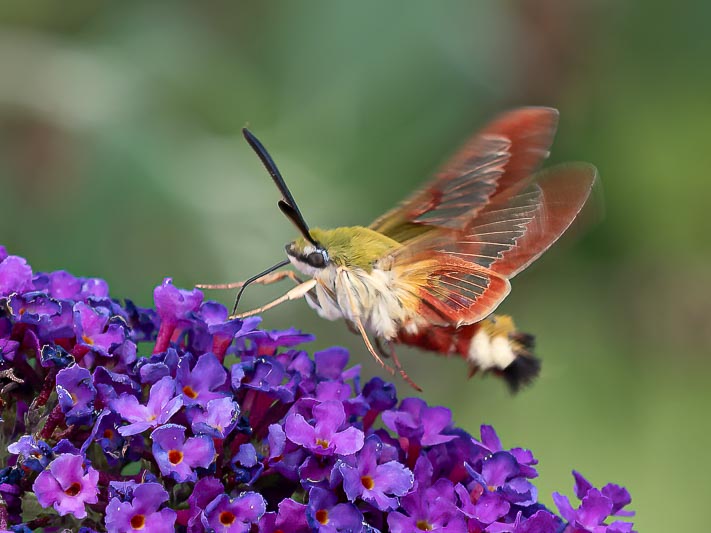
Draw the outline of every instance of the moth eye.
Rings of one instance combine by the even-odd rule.
[[[309,254],[306,259],[307,263],[311,266],[317,268],[322,268],[326,266],[326,259],[325,254],[320,251],[316,251]]]

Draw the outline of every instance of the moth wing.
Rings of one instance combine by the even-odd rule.
[[[419,288],[421,301],[419,312],[432,325],[451,325],[456,327],[477,322],[492,313],[510,291],[509,279],[527,267],[553,244],[571,224],[586,202],[597,176],[597,171],[592,165],[580,163],[560,165],[535,174],[524,188],[516,184],[496,195],[488,205],[461,231],[439,229],[423,236],[402,247],[392,256],[393,268],[410,277],[409,282]]]
[[[547,156],[557,125],[558,113],[554,108],[532,107],[511,111],[502,115],[470,139],[435,175],[431,182],[393,209],[373,222],[369,227],[402,243],[438,228],[461,229],[484,207],[493,196],[528,177]]]
[[[417,256],[423,253],[438,253],[488,269],[503,277],[510,279],[531,264],[555,242],[573,222],[587,200],[597,178],[597,171],[594,166],[584,163],[562,164],[536,173],[524,188],[516,185],[496,195],[462,231],[433,233],[413,242],[399,250],[396,261],[407,262],[407,256]]]
[[[510,284],[507,279],[493,271],[465,261],[442,254],[423,254],[408,264],[404,263],[396,266],[407,279],[407,286],[417,288],[418,307],[417,314],[426,320],[431,326],[457,326],[477,322],[490,314],[510,292]]]

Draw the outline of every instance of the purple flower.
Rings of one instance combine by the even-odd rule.
[[[119,398],[110,401],[111,408],[131,424],[119,428],[119,433],[124,436],[134,435],[168,421],[182,406],[182,396],[175,396],[175,381],[169,377],[164,377],[151,388],[148,401],[145,406],[140,404],[135,396],[123,393]]]
[[[351,503],[338,503],[338,498],[335,493],[315,486],[309,492],[309,500],[306,514],[308,523],[314,530],[323,533],[329,533],[342,531],[347,532],[363,532],[363,514]]]
[[[293,442],[300,445],[318,455],[330,455],[334,454],[345,455],[353,454],[362,448],[364,443],[364,433],[355,427],[348,427],[339,432],[345,422],[345,412],[341,401],[326,401],[313,407],[313,425],[306,421],[303,416],[297,413],[293,413],[288,416],[285,423],[286,436]]]
[[[32,270],[24,258],[10,255],[3,258],[0,262],[0,297],[9,295],[13,293],[20,293],[31,289],[32,285]]]
[[[108,357],[127,340],[123,320],[112,321],[112,316],[109,310],[103,307],[94,308],[82,302],[77,302],[74,307],[74,326],[78,343],[103,356]],[[135,360],[135,350],[131,355],[125,362],[129,363]]]
[[[188,406],[197,404],[204,406],[211,400],[218,398],[225,397],[227,393],[220,390],[227,380],[227,374],[223,366],[214,354],[208,352],[199,357],[194,367],[190,370],[190,365],[193,358],[189,355],[182,357],[178,364],[176,379],[178,391],[182,392],[184,405]]]
[[[177,515],[172,509],[159,509],[162,504],[168,500],[169,496],[167,491],[158,483],[149,482],[140,484],[133,488],[130,501],[123,501],[117,497],[112,498],[106,509],[106,528],[109,533],[117,533],[147,531],[158,533],[169,533],[173,531]]]
[[[232,499],[225,494],[218,495],[205,509],[202,520],[203,525],[210,531],[218,533],[245,533],[250,531],[251,525],[256,523],[266,511],[266,503],[261,495],[253,492],[246,492]]]
[[[240,411],[237,403],[227,396],[209,401],[205,407],[197,406],[189,410],[188,415],[192,429],[195,434],[203,433],[215,438],[225,438],[234,428],[238,421]]]
[[[194,468],[207,468],[213,461],[215,457],[215,450],[213,442],[210,437],[202,435],[185,439],[185,427],[175,424],[166,424],[153,431],[151,437],[153,442],[152,451],[154,457],[162,474],[171,477],[179,482],[196,481],[197,475]]]
[[[432,486],[426,488],[422,487],[402,498],[401,503],[404,512],[393,512],[389,514],[387,522],[392,533],[410,533],[418,530],[454,533],[466,532],[467,528],[463,515],[457,507],[457,500],[453,484],[448,479],[440,479]]]
[[[265,513],[259,523],[259,532],[271,532],[311,533],[312,529],[310,528],[306,519],[306,514],[307,506],[297,502],[290,498],[285,498],[278,504],[278,512],[274,513]]]
[[[181,324],[189,325],[194,320],[191,316],[199,307],[203,299],[202,292],[196,289],[189,291],[179,289],[174,286],[171,278],[165,278],[162,284],[154,290],[154,298],[156,309],[161,321],[160,328],[154,349],[154,353],[159,353],[166,350],[177,327]]]
[[[379,464],[379,459],[383,445],[379,438],[374,436],[367,439],[363,447],[356,456],[355,467],[343,462],[338,466],[343,479],[343,488],[350,502],[359,498],[371,504],[382,511],[389,511],[398,507],[398,497],[407,494],[411,488],[414,480],[412,472],[396,460],[392,460]]]
[[[488,456],[483,460],[480,473],[471,468],[468,469],[474,480],[483,490],[487,490],[512,503],[523,506],[535,504],[537,497],[537,490],[530,482],[520,475],[520,467],[512,453],[501,451]]]
[[[171,278],[165,278],[162,284],[154,290],[154,299],[157,312],[162,321],[177,322],[188,318],[190,313],[196,312],[203,300],[202,292],[196,289],[189,291],[176,288],[173,284]]]
[[[451,411],[444,407],[428,407],[425,401],[418,398],[406,398],[401,403],[399,410],[395,411],[387,411],[382,414],[383,421],[387,427],[394,431],[400,436],[417,441],[423,446],[428,446],[447,442],[457,438],[457,435],[442,434],[451,428],[452,420]]]
[[[519,466],[521,475],[527,478],[536,478],[538,474],[534,467],[538,462],[530,451],[522,448],[513,448],[508,450],[515,458]],[[486,425],[482,425],[480,430],[481,434],[481,442],[473,440],[483,451],[483,455],[487,455],[504,450],[500,440],[496,432],[492,426]]]
[[[34,437],[29,435],[21,436],[18,441],[9,445],[7,450],[12,454],[21,455],[23,458],[23,465],[30,469],[38,472],[42,472],[54,457],[54,453],[50,446],[44,441],[36,441]]]
[[[97,392],[92,382],[92,377],[90,371],[75,364],[58,372],[56,379],[56,387],[59,403],[65,415],[68,424],[85,424],[89,422],[93,414],[94,402]]]
[[[83,459],[80,455],[64,454],[53,460],[47,469],[40,473],[33,485],[33,489],[41,506],[46,507],[52,506],[61,515],[71,514],[80,519],[85,518],[87,514],[85,504],[97,503],[99,491],[97,485],[99,478],[99,472],[91,467],[85,469],[83,465]]]
[[[579,473],[573,472],[576,480],[575,489],[576,495],[582,500],[580,505],[577,509],[573,508],[568,498],[556,492],[553,493],[553,499],[564,519],[568,521],[575,532],[608,533],[630,533],[634,525],[630,522],[615,520],[608,524],[608,519],[618,516],[629,516],[633,513],[621,509],[632,501],[627,491],[619,486],[611,484],[606,485],[601,491],[595,488]]]
[[[0,470],[0,529],[27,532],[32,527],[54,530],[68,526],[60,513],[88,518],[80,531],[91,533],[105,525],[107,531],[247,531],[305,533],[316,530],[371,533],[428,531],[506,533],[630,533],[629,492],[611,483],[599,490],[574,471],[577,505],[555,493],[562,518],[540,504],[531,480],[537,476],[533,454],[524,448],[505,449],[492,427],[482,425],[480,441],[453,425],[450,410],[407,397],[399,406],[395,385],[373,377],[362,389],[359,366],[347,368],[348,353],[338,346],[311,354],[293,347],[314,338],[297,330],[267,331],[256,330],[260,317],[229,320],[227,308],[217,302],[203,302],[201,291],[178,289],[167,278],[154,292],[157,310],[111,299],[104,280],[79,278],[63,271],[35,274],[23,259],[11,256],[0,246],[0,362],[4,393],[0,408],[0,439],[8,444],[7,466]],[[60,512],[27,513],[23,505],[33,488],[40,504]],[[136,359],[137,342],[153,343]]]

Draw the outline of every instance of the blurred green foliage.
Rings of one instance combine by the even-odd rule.
[[[604,184],[604,221],[560,244],[515,281],[513,293],[500,309],[515,316],[521,328],[536,333],[544,372],[533,388],[511,398],[496,379],[464,381],[464,364],[406,350],[402,357],[427,401],[452,407],[457,423],[477,434],[479,423],[493,423],[507,445],[530,445],[541,462],[541,499],[551,505],[551,490],[572,491],[572,466],[599,484],[612,480],[630,487],[640,532],[699,530],[695,518],[709,473],[703,457],[711,437],[708,420],[711,328],[709,221],[711,150],[710,4],[555,0],[507,2],[229,2],[45,1],[0,3],[0,242],[41,270],[65,268],[76,274],[107,278],[114,293],[148,305],[153,287],[168,275],[180,286],[242,279],[283,257],[283,245],[294,237],[292,228],[274,206],[279,195],[239,133],[247,123],[271,150],[312,226],[366,224],[414,189],[468,134],[502,109],[517,105],[547,104],[561,109],[561,124],[551,160],[589,160],[599,167]],[[343,324],[323,322],[294,302],[266,314],[266,328],[293,324],[320,335],[317,345],[346,344],[371,375],[380,371]],[[246,293],[245,306],[259,305],[280,289],[255,287]],[[233,294],[219,293],[213,296],[229,304]]]

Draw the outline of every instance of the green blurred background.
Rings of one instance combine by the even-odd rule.
[[[180,286],[242,279],[279,260],[295,231],[275,207],[278,193],[239,133],[247,123],[270,149],[312,226],[367,224],[410,192],[470,133],[498,112],[516,105],[553,105],[561,110],[561,122],[551,161],[586,160],[598,165],[604,183],[605,217],[601,223],[564,241],[514,281],[512,294],[499,310],[513,314],[522,329],[536,333],[545,370],[535,386],[512,398],[495,379],[466,381],[464,363],[406,350],[400,356],[428,402],[450,406],[458,424],[477,434],[480,423],[494,424],[506,445],[530,446],[540,461],[539,495],[551,506],[551,490],[572,493],[571,467],[578,469],[598,485],[612,480],[630,488],[640,532],[699,531],[698,502],[709,495],[706,457],[711,435],[708,421],[711,332],[709,209],[711,202],[711,41],[708,30],[711,4],[630,1],[412,2],[195,2],[5,1],[0,11],[0,242],[41,270],[65,268],[79,275],[106,277],[114,294],[149,305],[153,287],[168,275]],[[343,324],[324,322],[298,301],[265,314],[265,327],[297,326],[318,334],[316,346],[347,345],[368,376],[381,372]],[[257,306],[288,286],[251,288],[244,306]],[[230,303],[233,293],[213,293],[214,297]]]

